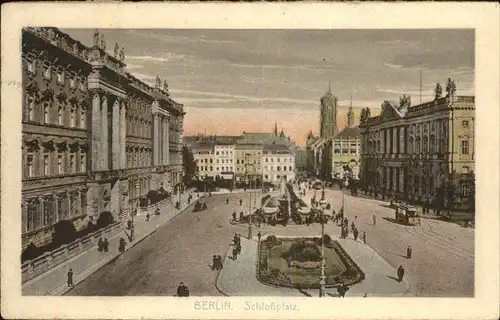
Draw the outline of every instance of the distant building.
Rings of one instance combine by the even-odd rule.
[[[220,142],[214,145],[214,150],[215,170],[214,172],[216,177],[218,176],[225,179],[234,179],[235,150],[235,145],[227,143],[228,144],[223,144]]]
[[[281,145],[266,145],[264,149],[263,159],[262,163],[263,167],[263,177],[264,181],[277,185],[281,183],[281,181],[291,181],[295,180],[295,156],[293,151]]]
[[[363,187],[371,193],[387,196],[393,196],[411,201],[430,202],[438,207],[466,210],[474,210],[474,194],[475,186],[474,177],[475,155],[474,151],[475,107],[475,96],[456,96],[454,83],[449,79],[447,97],[440,97],[440,85],[436,90],[435,100],[411,107],[410,97],[402,96],[399,105],[385,100],[380,116],[369,117],[369,108],[363,111],[360,124],[362,145],[361,164],[361,182]]]
[[[196,144],[191,147],[192,153],[197,166],[197,176],[200,180],[208,177],[215,177],[214,162],[214,146],[210,144],[206,144],[200,143],[201,144]]]
[[[253,143],[241,141],[235,145],[235,168],[236,182],[251,181],[256,183],[260,187],[262,179],[262,167],[261,160],[262,162],[263,145],[258,143]]]
[[[359,179],[359,162],[361,149],[360,130],[354,123],[354,114],[351,106],[348,113],[348,120],[347,127],[345,128],[332,139],[332,146],[333,150],[332,155],[332,171],[331,173],[333,178],[339,178],[345,180],[349,178]]]
[[[307,169],[307,149],[304,147],[297,146],[295,149],[295,165],[297,170],[300,171],[306,171]]]
[[[338,127],[337,119],[338,113],[338,98],[332,94],[330,83],[329,88],[327,93],[320,99],[320,139],[328,140],[332,138],[339,132]]]

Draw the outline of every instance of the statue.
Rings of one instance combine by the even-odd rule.
[[[156,76],[156,84],[155,86],[158,90],[161,86],[161,80],[159,76]]]
[[[435,92],[435,100],[436,100],[442,97],[442,88],[440,84],[439,85],[439,81],[436,85]]]
[[[452,78],[448,78],[448,81],[446,89],[447,93],[447,97],[453,97],[455,95],[456,87],[455,83],[450,79]]]
[[[400,109],[402,109],[407,108],[411,106],[411,97],[406,95],[402,95],[404,96],[400,97]]]
[[[169,91],[168,84],[166,80],[164,80],[163,85],[163,90],[168,93]]]
[[[368,107],[366,107],[366,117],[369,118],[370,118],[371,114],[370,108]]]
[[[114,50],[114,58],[117,58],[118,56],[119,47],[117,43],[115,43]]]
[[[124,62],[125,58],[124,51],[124,47],[122,47],[119,54],[119,58],[121,62]]]
[[[101,35],[101,48],[102,50],[106,50],[106,43],[104,39],[104,35]]]
[[[360,118],[360,122],[364,122],[366,119],[366,110],[364,107],[361,111]]]
[[[99,46],[99,33],[98,29],[95,29],[94,32],[93,38],[93,42],[94,46]]]

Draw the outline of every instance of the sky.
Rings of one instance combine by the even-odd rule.
[[[271,132],[275,122],[297,143],[303,145],[310,129],[316,135],[319,131],[319,100],[328,91],[329,81],[333,94],[338,97],[340,105],[338,124],[341,129],[345,126],[347,107],[352,99],[357,122],[362,107],[370,107],[373,115],[378,114],[383,100],[398,100],[402,94],[412,95],[412,105],[420,103],[420,72],[422,76],[422,102],[432,100],[437,81],[445,88],[448,76],[455,81],[458,95],[474,95],[474,31],[456,29],[410,30],[256,30],[173,29],[102,29],[109,53],[113,50],[115,43],[124,48],[127,71],[150,85],[154,85],[157,74],[168,82],[172,98],[185,107],[184,135],[202,133],[224,135],[238,135],[244,132]],[[89,46],[92,44],[93,29],[62,29],[74,38]]]

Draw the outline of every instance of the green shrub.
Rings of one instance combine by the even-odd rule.
[[[54,226],[53,243],[58,246],[70,243],[77,238],[77,232],[75,227],[72,221],[66,220],[59,220]]]

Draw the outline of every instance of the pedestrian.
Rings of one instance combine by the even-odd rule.
[[[288,256],[287,260],[288,268],[290,268],[292,263],[292,257],[290,256]]]
[[[242,200],[241,198],[239,201],[240,206],[242,206],[243,201]]]
[[[398,282],[401,282],[403,278],[404,274],[404,269],[402,265],[401,264],[397,270]]]
[[[125,250],[126,243],[123,237],[121,237],[119,241],[119,252],[123,253]]]
[[[147,223],[149,221],[150,217],[149,211],[146,215],[145,220]]]
[[[218,265],[217,264],[217,256],[215,255],[213,255],[212,260],[212,268],[211,266],[212,271],[217,269]]]
[[[364,244],[366,244],[366,232],[363,232],[363,236],[362,236]]]
[[[223,268],[223,264],[221,255],[218,255],[217,258],[218,266],[218,270],[222,270]]]
[[[71,268],[70,268],[67,274],[67,283],[68,287],[73,287],[73,272]]]
[[[232,253],[233,257],[233,260],[236,260],[237,258],[237,249],[236,247],[237,246],[233,247]]]
[[[226,198],[226,205],[229,204],[229,200],[230,199]]]
[[[354,220],[351,224],[351,231],[353,231],[354,233],[355,227]]]
[[[407,255],[406,253],[407,259],[410,259],[412,255],[412,250],[410,246],[408,246],[407,249]]]
[[[376,217],[374,214],[372,218],[373,222],[373,226],[377,225],[376,224]]]
[[[103,247],[105,252],[109,252],[109,242],[107,238],[104,238]]]
[[[257,235],[258,239],[259,244],[261,240],[261,232],[259,231]],[[260,218],[259,221],[260,223]]]
[[[358,234],[359,234],[357,228],[354,228],[353,233],[355,242],[356,240],[357,242]]]
[[[103,250],[103,240],[101,237],[98,242],[98,252],[102,252]]]
[[[185,297],[189,296],[189,292],[186,286],[181,282],[177,289],[177,296],[180,297]]]

